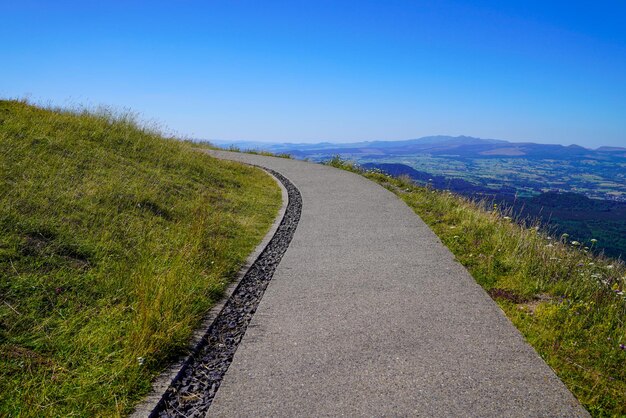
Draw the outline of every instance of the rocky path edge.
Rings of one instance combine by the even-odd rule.
[[[269,171],[264,169],[274,180],[281,190],[281,198],[282,202],[275,219],[268,231],[261,241],[249,255],[232,282],[227,287],[221,300],[211,308],[199,326],[194,332],[189,344],[186,354],[181,357],[164,371],[153,381],[151,391],[134,409],[131,418],[144,418],[152,415],[168,389],[176,379],[189,361],[191,356],[198,351],[206,334],[245,275],[267,246],[277,230],[284,217],[289,200],[287,190],[280,180]]]

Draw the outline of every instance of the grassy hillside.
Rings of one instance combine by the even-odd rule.
[[[108,114],[40,109],[20,101],[0,101],[0,416],[109,416],[127,413],[137,399],[149,389],[150,379],[172,358],[181,353],[202,316],[218,298],[247,255],[266,233],[280,206],[280,190],[272,179],[260,170],[217,160],[192,150],[189,145],[162,136],[137,125],[130,117]]]
[[[493,297],[511,320],[581,402],[595,416],[626,416],[626,267],[622,262],[593,255],[593,242],[581,243],[564,236],[553,238],[538,228],[524,226],[528,223],[517,223],[499,208],[473,202],[451,193],[417,186],[408,177],[394,178],[378,170],[366,171],[337,157],[327,163],[333,166],[357,172],[391,190],[407,203],[433,230],[486,291]]]

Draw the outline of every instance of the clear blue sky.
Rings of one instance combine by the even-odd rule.
[[[551,143],[626,146],[626,1],[614,1],[428,1],[233,1],[68,1],[0,0],[0,97],[28,97],[37,102],[58,105],[106,105],[138,111],[143,119],[154,120],[187,137],[233,140],[290,141],[346,141],[413,138],[435,134],[462,135]]]

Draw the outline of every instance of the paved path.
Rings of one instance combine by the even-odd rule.
[[[301,190],[303,198],[302,216],[294,237],[265,294],[207,415],[232,417],[285,416],[583,416],[588,415],[552,371],[526,342],[497,306],[413,211],[390,192],[358,175],[312,163],[252,155],[218,152],[217,156],[272,168],[288,178]]]

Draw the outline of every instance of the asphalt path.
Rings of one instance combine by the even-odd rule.
[[[309,416],[585,416],[589,415],[488,296],[419,217],[391,192],[356,174],[313,163],[238,153],[210,152],[216,156],[269,168],[287,177],[302,192],[303,208],[298,228],[263,297],[207,414],[212,417]]]

